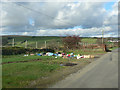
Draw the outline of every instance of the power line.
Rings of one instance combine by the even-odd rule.
[[[35,10],[25,6],[16,2],[17,3],[13,3],[20,6],[22,6],[22,7],[35,12],[41,15],[42,14],[52,19],[53,19],[55,18],[42,12],[38,11]],[[66,22],[64,22],[59,19],[55,19],[60,22],[64,23]],[[78,26],[73,24],[71,24],[73,23],[67,23],[71,25]]]

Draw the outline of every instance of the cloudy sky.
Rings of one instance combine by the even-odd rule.
[[[0,27],[0,31],[2,31],[2,33],[0,33],[0,35],[22,35],[41,36],[57,36],[74,35],[78,35],[82,37],[101,37],[102,31],[103,29],[104,31],[104,36],[106,37],[110,37],[110,36],[114,37],[118,36],[118,3],[117,1],[111,2],[80,2],[74,1],[72,2],[1,2],[0,5],[0,19],[1,23]]]

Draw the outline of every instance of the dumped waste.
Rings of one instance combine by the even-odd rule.
[[[26,56],[28,56],[28,54],[23,55]]]
[[[38,53],[34,54],[32,53],[29,55],[34,56],[34,55],[41,56],[55,56],[55,58],[62,57],[63,59],[72,58],[80,59],[83,58],[95,58],[95,56],[93,55],[82,55],[80,54],[76,55],[73,53],[65,54],[67,53],[55,52],[57,53],[47,52],[48,53],[42,52],[44,53]],[[26,56],[28,56],[28,54],[23,55]]]

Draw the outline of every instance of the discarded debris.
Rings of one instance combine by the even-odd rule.
[[[60,66],[65,66],[62,64],[60,64]]]
[[[28,56],[28,54],[23,55],[26,56]]]
[[[74,53],[67,54],[65,53],[57,52],[55,53],[49,52],[45,53],[42,53],[30,54],[31,56],[35,55],[40,56],[55,56],[55,58],[62,57],[64,59],[70,58],[68,59],[73,58],[71,59],[75,58],[77,59],[86,58],[95,58],[94,55],[85,55],[77,54],[79,55],[74,55]],[[28,54],[26,54],[23,56],[28,56]]]

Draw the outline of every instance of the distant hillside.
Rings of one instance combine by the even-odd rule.
[[[59,42],[60,45],[61,43],[61,37],[53,36],[20,36],[12,35],[8,35],[6,36],[2,36],[2,42],[3,46],[12,46],[12,41],[14,38],[15,46],[21,47],[25,47],[25,42],[27,39],[28,47],[35,48],[36,46],[36,41],[37,43],[38,48],[40,48],[45,46],[45,40],[48,47],[49,45],[55,43],[53,44],[57,44]]]
[[[62,44],[62,38],[64,37],[54,36],[29,36],[15,35],[4,35],[6,36],[2,36],[2,45],[5,46],[12,46],[12,41],[14,37],[15,45],[16,46],[21,47],[25,47],[25,43],[27,39],[27,41],[28,47],[33,48],[37,47],[36,46],[36,41],[37,43],[38,48],[46,47],[45,46],[45,42],[46,40],[46,45],[49,46],[59,45],[60,47]],[[96,37],[91,37],[93,38],[89,37],[81,37],[81,41],[84,43],[96,43],[97,40],[98,42],[98,38]],[[105,41],[105,39],[108,40],[115,39],[117,38],[113,38],[109,37],[110,38],[104,38]],[[101,39],[100,36],[99,39]]]

